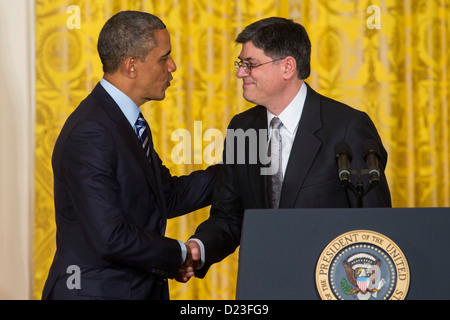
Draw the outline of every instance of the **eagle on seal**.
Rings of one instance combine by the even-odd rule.
[[[372,254],[363,252],[364,253],[356,253],[347,258],[342,264],[345,269],[348,280],[355,288],[347,293],[351,295],[357,294],[360,295],[365,295],[368,293],[374,293],[376,298],[376,294],[380,291],[381,286],[375,287],[378,281],[379,284],[381,260]]]

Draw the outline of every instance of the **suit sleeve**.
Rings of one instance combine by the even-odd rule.
[[[213,165],[204,170],[195,171],[187,175],[179,176],[172,176],[168,168],[163,165],[159,157],[158,156],[159,165],[163,186],[168,218],[172,218],[189,213],[207,206],[211,205],[213,193],[217,180],[218,173],[220,172],[222,165],[220,164]]]
[[[194,235],[190,238],[195,238],[201,240],[205,249],[205,264],[202,269],[196,272],[197,277],[203,278],[211,265],[220,261],[235,251],[240,242],[244,212],[244,208],[238,186],[235,166],[240,165],[235,161],[229,161],[232,163],[226,163],[227,144],[225,141],[225,146],[223,154],[224,163],[218,177],[213,196],[214,200],[210,213],[210,217],[198,226]],[[238,154],[235,149],[234,155]],[[232,127],[233,120],[229,126]]]
[[[381,176],[379,185],[370,191],[363,199],[363,207],[391,207],[391,199],[389,187],[385,173],[385,169],[387,164],[388,155],[384,147],[381,139],[374,124],[368,115],[363,112],[358,112],[358,116],[353,117],[346,130],[345,139],[349,144],[354,153],[351,168],[360,170],[368,167],[362,156],[362,152],[363,145],[366,140],[373,140],[380,146],[380,159],[379,164]],[[348,197],[354,202],[351,207],[356,207],[356,203],[355,196],[348,191]],[[368,184],[368,178],[367,175],[362,177],[365,186]]]
[[[119,201],[121,187],[116,172],[118,154],[112,137],[102,126],[94,122],[85,122],[74,129],[66,142],[61,163],[61,168],[63,182],[67,187],[76,215],[76,221],[72,223],[78,223],[85,237],[92,247],[105,259],[127,265],[165,277],[174,277],[181,263],[181,250],[178,242],[155,233],[144,230],[128,222],[125,218],[127,214],[116,205]]]

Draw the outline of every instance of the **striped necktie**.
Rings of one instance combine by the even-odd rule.
[[[150,162],[151,162],[150,151],[150,139],[149,132],[147,127],[147,123],[143,116],[141,112],[140,112],[137,120],[135,125],[135,129],[138,136],[141,142],[143,148],[149,161]]]

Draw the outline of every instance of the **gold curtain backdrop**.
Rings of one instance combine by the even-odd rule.
[[[306,27],[312,41],[312,74],[307,81],[316,91],[368,113],[377,127],[389,154],[387,173],[394,207],[449,207],[450,195],[449,129],[450,27],[450,0],[335,0],[237,0],[233,1],[211,0],[36,0],[36,117],[34,259],[33,298],[39,299],[55,250],[55,233],[51,155],[56,138],[66,118],[102,77],[102,71],[96,48],[98,33],[108,18],[122,10],[140,10],[155,14],[165,22],[171,35],[173,57],[178,67],[164,101],[148,103],[141,108],[152,129],[156,150],[173,174],[185,174],[208,166],[201,154],[212,141],[205,133],[210,129],[217,129],[225,135],[227,125],[233,115],[252,106],[242,98],[241,82],[236,78],[233,63],[241,50],[233,41],[245,26],[263,17],[280,16],[293,19]],[[171,299],[235,299],[238,251],[213,267],[204,280],[192,279],[187,285],[170,281]],[[209,214],[207,208],[168,222],[167,236],[185,241]],[[192,145],[191,161],[179,165],[172,153],[181,140],[171,135],[179,128],[189,131]]]

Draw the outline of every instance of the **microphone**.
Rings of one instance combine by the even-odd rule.
[[[348,185],[350,182],[350,169],[349,167],[352,160],[352,152],[348,144],[344,142],[340,142],[336,144],[334,151],[335,151],[335,158],[337,162],[338,166],[338,175],[341,182],[344,186]]]
[[[380,148],[377,142],[373,140],[366,140],[363,145],[362,150],[364,159],[366,162],[368,167],[369,183],[372,184],[378,184],[380,177],[379,160],[380,162]]]

